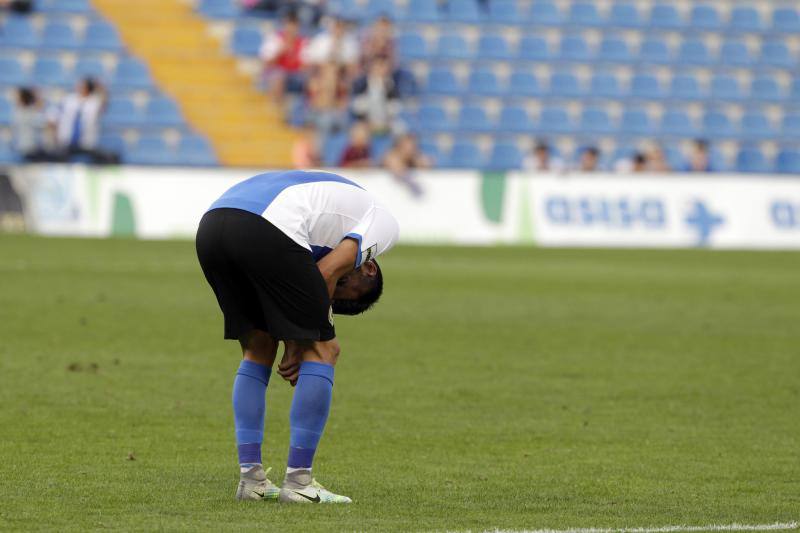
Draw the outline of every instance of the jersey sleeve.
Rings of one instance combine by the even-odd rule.
[[[353,238],[358,242],[359,248],[355,264],[355,268],[387,251],[396,243],[399,233],[399,224],[392,214],[382,206],[374,206],[344,238]]]

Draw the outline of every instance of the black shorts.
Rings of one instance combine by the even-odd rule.
[[[299,245],[263,217],[243,210],[227,208],[219,208],[207,212],[200,222],[196,239],[196,248],[200,264],[207,280],[214,292],[224,316],[224,338],[239,339],[253,329],[265,330],[278,340],[303,340],[326,341],[335,337],[327,287],[310,251]]]

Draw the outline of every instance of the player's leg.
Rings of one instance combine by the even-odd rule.
[[[253,329],[239,339],[242,348],[243,358],[235,377],[232,397],[238,453],[240,466],[240,482],[237,489],[236,498],[242,500],[277,499],[279,489],[267,479],[262,465],[261,450],[263,441],[265,410],[266,412],[265,395],[277,349],[277,342],[266,332]]]
[[[281,502],[314,503],[349,503],[351,498],[334,494],[324,488],[315,481],[312,475],[312,463],[330,411],[334,374],[334,367],[339,355],[340,349],[336,338],[328,341],[302,344],[292,343],[293,352],[287,353],[291,361],[282,361],[280,373],[291,382],[296,375],[296,386],[290,413],[290,445],[286,477],[280,495]],[[301,360],[295,371],[293,363]]]

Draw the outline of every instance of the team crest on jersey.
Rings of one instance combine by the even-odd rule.
[[[377,248],[377,243],[371,246],[366,250],[364,254],[365,258],[364,257],[364,262],[366,262],[372,259],[376,256]]]

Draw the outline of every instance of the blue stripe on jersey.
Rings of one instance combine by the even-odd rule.
[[[267,208],[280,193],[287,188],[296,185],[318,182],[335,182],[348,184],[360,188],[359,185],[339,175],[325,172],[313,172],[297,170],[289,171],[270,172],[257,175],[233,186],[211,205],[208,211],[219,208],[235,208],[251,212],[261,216]]]
[[[311,245],[312,252],[312,256],[316,262],[324,257],[333,250],[332,248],[325,246]]]

